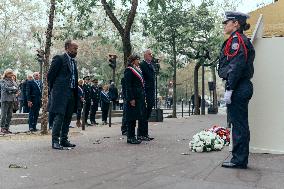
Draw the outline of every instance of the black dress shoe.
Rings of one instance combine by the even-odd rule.
[[[231,162],[223,162],[222,165],[222,167],[227,168],[232,168],[243,169],[247,169],[247,165],[241,165],[235,164]]]
[[[61,145],[57,142],[53,142],[55,143],[52,143],[52,147],[53,149],[62,150],[63,149]]]
[[[38,130],[39,129],[32,128],[28,130],[31,132],[37,132]]]
[[[140,144],[141,142],[141,140],[134,138],[128,138],[127,141],[127,143],[132,144]]]
[[[137,138],[142,141],[150,141],[154,139],[154,138],[147,136],[138,136]]]
[[[63,141],[65,142],[61,142],[61,146],[64,147],[72,147],[72,148],[76,146],[76,145],[71,143],[68,141]]]
[[[154,140],[154,137],[151,137],[147,136],[148,139],[153,140]]]
[[[92,125],[98,125],[98,123],[96,122],[91,122]]]

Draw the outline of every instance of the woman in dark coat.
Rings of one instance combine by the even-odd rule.
[[[140,144],[142,140],[138,140],[135,136],[135,132],[136,120],[145,119],[146,115],[145,114],[145,102],[144,85],[144,81],[142,73],[139,66],[140,62],[140,60],[139,56],[135,55],[131,55],[128,60],[128,66],[125,70],[124,73],[125,85],[125,89],[126,97],[125,95],[126,103],[126,118],[128,130],[127,135],[127,143],[134,144]]]
[[[109,105],[111,101],[110,102],[109,91],[109,86],[104,84],[103,89],[101,92],[101,97],[100,95],[101,103],[102,119],[102,124],[105,125],[107,124],[107,120],[109,108]]]

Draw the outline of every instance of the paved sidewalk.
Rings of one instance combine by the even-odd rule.
[[[62,151],[52,150],[50,146],[50,135],[45,136],[31,135],[19,135],[8,137],[0,137],[0,146],[1,150],[0,157],[0,188],[7,189],[110,189],[157,189],[161,188],[166,189],[205,189],[209,188],[218,189],[251,189],[255,188],[264,189],[282,189],[284,184],[284,155],[250,154],[249,169],[243,170],[221,168],[220,164],[229,156],[228,147],[219,152],[199,153],[188,152],[188,143],[192,136],[196,133],[215,124],[225,126],[225,115],[207,115],[205,116],[192,116],[180,119],[166,119],[161,123],[150,123],[150,134],[156,139],[150,142],[144,142],[139,145],[130,145],[126,143],[126,138],[120,135],[120,123],[114,124],[111,128],[107,126],[93,127],[87,127],[85,132],[76,128],[71,130],[70,141],[78,144],[75,149]],[[7,168],[12,163],[27,166],[27,169]],[[185,153],[190,155],[181,155]]]

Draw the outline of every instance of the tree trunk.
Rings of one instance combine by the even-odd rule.
[[[47,74],[49,67],[49,63],[50,51],[52,34],[53,26],[53,22],[55,14],[55,0],[50,0],[50,6],[49,21],[46,33],[46,41],[44,53],[43,75],[43,91],[42,106],[41,125],[41,132],[42,134],[46,134],[48,133],[47,131],[48,117],[47,112],[48,92],[47,78]]]
[[[194,103],[195,101],[194,106],[194,114],[196,115],[200,115],[200,110],[199,103],[200,105],[199,99],[199,95],[198,80],[198,73],[199,69],[201,66],[200,62],[197,62],[196,66],[195,64],[194,73]]]
[[[216,76],[215,67],[211,67],[212,76],[214,85],[215,86],[213,92],[213,107],[215,111],[216,109],[216,115],[218,112],[218,105],[217,100],[218,102],[217,95],[217,91],[216,87],[217,89],[216,80]]]
[[[172,45],[173,61],[173,66],[174,70],[173,77],[173,110],[172,117],[175,118],[177,117],[176,112],[176,104],[177,100],[176,89],[176,76],[177,66],[176,53],[177,55],[176,48],[175,33],[172,37]]]
[[[124,35],[123,41],[123,45],[124,61],[124,65],[126,68],[127,62],[127,60],[130,55],[131,55],[132,49],[131,43],[130,40],[130,33],[128,33],[128,35],[127,33],[125,37]]]

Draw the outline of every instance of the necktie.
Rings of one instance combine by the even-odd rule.
[[[75,70],[75,65],[74,67],[75,63],[75,61],[72,57],[70,62],[71,66],[71,88],[75,88],[75,72],[74,74]]]
[[[40,91],[41,91],[40,82],[39,80],[35,80],[36,83]]]

